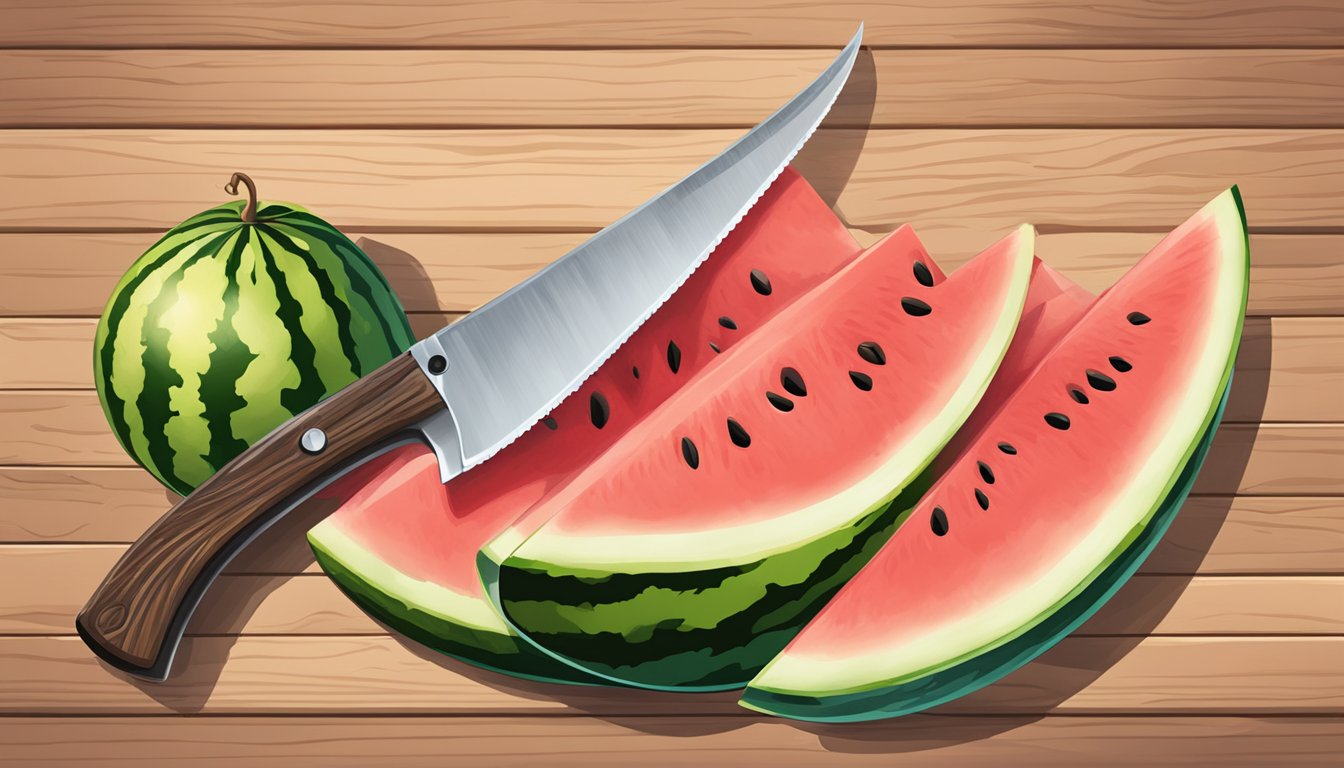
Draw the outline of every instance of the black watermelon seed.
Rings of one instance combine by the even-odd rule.
[[[1127,317],[1128,322],[1136,326],[1147,324],[1151,319],[1150,317],[1143,313],[1135,311],[1128,314]]]
[[[1055,412],[1049,412],[1044,417],[1047,424],[1056,429],[1063,430],[1069,429],[1070,425],[1070,420],[1066,415]]]
[[[925,316],[932,312],[930,305],[918,299],[910,297],[902,297],[901,304],[904,310],[909,314],[916,317]]]
[[[1000,442],[997,447],[1002,452],[1009,455],[1017,455],[1017,449],[1009,443],[1005,442]]]
[[[681,441],[681,449],[683,457],[687,464],[693,469],[697,469],[699,465],[699,457],[698,450],[693,442],[687,437],[683,437]]]
[[[945,511],[940,507],[935,507],[932,512],[930,520],[931,528],[934,534],[940,537],[946,535],[949,529],[948,520]]]
[[[994,484],[995,478],[993,471],[984,461],[978,461],[977,464],[980,474],[986,483],[990,484]]]
[[[750,273],[750,280],[754,290],[761,295],[767,296],[772,293],[772,285],[767,275],[763,272],[757,269],[752,269]]]
[[[639,379],[640,375],[639,370],[637,366],[632,366],[632,374],[635,379]]]
[[[807,393],[805,382],[797,370],[790,367],[784,367],[781,372],[781,382],[783,387],[788,393],[798,397],[805,397]]]
[[[730,330],[736,330],[737,326],[734,320],[728,316],[721,316],[718,320],[718,324],[723,327]]]
[[[886,357],[884,351],[878,343],[870,341],[866,341],[859,344],[857,348],[858,353],[861,358],[870,363],[877,365],[884,365],[886,361]]]
[[[553,431],[558,428],[558,424],[553,417],[547,417],[543,419],[543,424],[549,429]]]
[[[790,412],[794,407],[793,401],[783,396],[773,392],[767,391],[766,396],[771,405],[781,412]]]
[[[1112,391],[1116,389],[1116,382],[1108,376],[1098,371],[1091,369],[1086,369],[1086,377],[1090,386],[1099,391]]]
[[[748,448],[752,440],[746,430],[735,419],[727,418],[727,425],[729,436],[733,443],[739,447]]]
[[[921,285],[928,287],[933,287],[934,280],[930,270],[922,261],[917,260],[913,262],[913,272],[916,279]]]
[[[605,426],[609,419],[610,414],[610,410],[608,402],[604,396],[599,392],[594,392],[590,397],[590,417],[593,424],[596,428],[601,429]]]
[[[989,510],[989,500],[986,494],[981,489],[977,488],[975,491],[975,497],[978,505],[984,510]]]
[[[716,353],[720,353],[721,351],[720,347],[714,342],[709,342],[709,346],[712,351]]]
[[[681,351],[674,341],[669,341],[667,349],[667,361],[670,369],[673,373],[677,373],[679,369],[681,361]]]
[[[1108,358],[1108,360],[1112,367],[1117,371],[1121,373],[1129,372],[1134,367],[1131,363],[1122,357],[1116,356],[1112,356]]]
[[[863,373],[855,371],[849,371],[849,376],[854,385],[862,391],[871,391],[873,385],[873,381],[871,377]]]
[[[1079,387],[1072,385],[1067,387],[1068,394],[1074,401],[1080,404],[1089,404],[1089,397]]]

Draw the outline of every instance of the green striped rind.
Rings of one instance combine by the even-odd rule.
[[[256,225],[246,225],[239,219],[243,202],[232,202],[198,214],[167,233],[131,266],[118,284],[100,320],[94,344],[95,383],[109,424],[126,452],[168,487],[185,495],[245,448],[276,426],[408,348],[414,339],[398,300],[375,265],[350,240],[303,209],[281,204],[263,204]]]
[[[780,523],[779,518],[754,524],[765,536],[744,536],[740,531],[687,533],[672,547],[667,536],[629,536],[644,553],[620,545],[567,542],[564,536],[547,537],[544,526],[517,542],[515,528],[484,546],[477,566],[492,602],[519,635],[561,660],[613,681],[650,689],[708,691],[740,688],[755,675],[881,546],[928,485],[927,467],[979,400],[1007,350],[1025,301],[1033,254],[1034,230],[1024,225],[1007,243],[1011,267],[993,327],[981,341],[973,366],[949,394],[938,421],[925,425],[896,447],[860,481],[798,511],[807,522]],[[648,567],[649,555],[668,557],[673,567]],[[704,547],[722,545],[724,535],[732,537],[724,550],[708,556]]]
[[[879,549],[930,484],[930,475],[923,473],[901,493],[874,506],[852,524],[801,547],[754,563],[689,572],[586,575],[531,568],[511,560],[501,566],[483,555],[478,562],[488,591],[514,629],[545,653],[618,683],[636,679],[641,687],[709,691],[741,688]],[[680,616],[676,621],[649,625],[649,616]],[[587,602],[572,604],[572,595],[583,595]],[[527,598],[500,600],[500,593]],[[699,675],[688,680],[687,669],[696,669]],[[608,659],[622,659],[621,665],[611,665]]]
[[[309,535],[309,541],[318,564],[347,596],[374,619],[429,648],[489,670],[538,681],[590,685],[610,684],[541,653],[509,631],[502,622],[496,627],[476,626],[458,616],[436,612],[430,604],[444,605],[454,601],[427,599],[418,605],[413,598],[415,588],[389,590],[386,577],[371,582],[363,574],[382,572],[387,563],[371,569],[366,561],[374,556],[354,549],[332,536]],[[412,582],[411,578],[400,573],[396,582]],[[491,610],[481,596],[481,608]]]
[[[857,692],[823,696],[802,696],[747,687],[740,705],[759,712],[813,722],[851,722],[894,717],[921,711],[970,693],[1008,675],[1048,650],[1088,619],[1133,575],[1163,536],[1186,499],[1207,454],[1226,405],[1229,383],[1202,438],[1198,441],[1189,460],[1178,475],[1172,489],[1146,526],[1139,528],[1131,544],[1071,600],[1019,637],[970,659],[914,681]]]
[[[1165,479],[1163,500],[1126,533],[1113,554],[1059,603],[1022,626],[1020,631],[939,667],[899,679],[869,684],[861,688],[803,694],[755,685],[748,687],[741,702],[746,708],[799,720],[822,722],[844,722],[879,719],[921,711],[986,686],[1042,654],[1098,610],[1134,572],[1158,542],[1183,503],[1206,456],[1225,409],[1242,332],[1249,285],[1249,244],[1244,206],[1237,186],[1230,188],[1226,204],[1221,197],[1213,203],[1227,255],[1234,258],[1239,277],[1237,292],[1227,300],[1238,302],[1228,353],[1221,369],[1219,383],[1208,409],[1198,415],[1199,426],[1176,471]]]

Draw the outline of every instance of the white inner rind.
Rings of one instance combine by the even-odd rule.
[[[377,585],[377,591],[404,604],[407,608],[464,627],[511,637],[515,636],[504,621],[485,600],[468,596],[434,583],[413,578],[373,554],[334,525],[323,524],[309,533],[310,544],[341,564],[368,584]]]
[[[1017,232],[1013,265],[992,332],[984,340],[967,372],[946,395],[944,406],[934,418],[927,420],[866,477],[825,500],[779,516],[747,524],[704,530],[602,537],[600,546],[594,546],[594,539],[543,528],[518,544],[519,532],[511,530],[489,544],[482,552],[496,563],[508,558],[510,565],[558,570],[660,573],[705,569],[756,562],[783,552],[796,550],[851,525],[878,505],[895,497],[920,473],[972,412],[1007,350],[1025,302],[1034,252],[1035,230],[1024,224]]]
[[[1069,551],[1049,554],[1059,558],[1036,579],[1021,583],[1012,597],[999,599],[991,606],[968,612],[957,621],[940,624],[908,641],[824,655],[793,653],[786,649],[759,673],[749,686],[760,691],[806,696],[841,695],[902,684],[948,668],[1019,637],[1053,613],[1094,580],[1140,534],[1168,493],[1209,425],[1230,374],[1244,314],[1248,265],[1244,225],[1233,193],[1229,189],[1195,217],[1213,217],[1221,258],[1212,308],[1200,333],[1191,335],[1200,350],[1185,387],[1175,388],[1166,402],[1152,405],[1150,424],[1159,425],[1147,439],[1130,442],[1133,469],[1123,471],[1130,480],[1108,499],[1100,499],[1096,522]]]

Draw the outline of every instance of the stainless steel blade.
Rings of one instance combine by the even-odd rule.
[[[481,462],[513,441],[575,390],[682,284],[743,217],[806,142],[833,105],[852,68],[862,37],[862,27],[821,75],[785,105],[703,166],[601,231],[557,261],[474,312],[412,347],[412,354],[443,397],[450,413],[430,420],[421,426],[438,454],[444,481]]]

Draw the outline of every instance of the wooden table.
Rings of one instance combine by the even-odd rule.
[[[667,3],[392,0],[213,0],[5,0],[0,18],[0,594],[0,764],[50,764],[88,760],[127,765],[951,765],[1339,765],[1344,747],[1344,43],[1344,7],[1338,1],[910,0],[900,3],[675,0]],[[1105,287],[1164,233],[1233,181],[1242,184],[1254,236],[1250,313],[1231,405],[1196,493],[1150,562],[1100,615],[1039,660],[992,687],[927,715],[861,726],[804,727],[750,715],[726,696],[683,696],[557,688],[514,682],[432,655],[388,634],[345,601],[313,565],[296,519],[233,565],[192,624],[177,676],[162,686],[130,682],[99,665],[72,633],[72,615],[119,553],[174,500],[122,454],[104,421],[91,383],[90,350],[96,319],[119,273],[166,227],[225,198],[220,188],[234,169],[250,172],[266,197],[301,202],[368,243],[424,333],[493,296],[703,161],[789,96],[828,61],[863,18],[869,45],[838,108],[797,163],[865,241],[910,220],[949,268],[1023,219],[1039,226],[1041,256],[1093,290]]]

